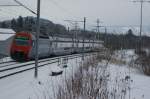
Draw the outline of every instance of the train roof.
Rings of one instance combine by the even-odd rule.
[[[46,39],[47,38],[48,39],[49,37],[60,38],[64,39],[62,38],[67,39],[65,38],[69,39],[72,39],[73,37],[73,35],[69,35],[61,34],[57,34],[53,33],[52,36],[50,33],[49,35],[44,33],[40,33],[39,36],[41,38],[45,38]],[[86,40],[93,40],[93,38],[84,38],[85,41]],[[83,40],[82,36],[81,38],[79,35],[77,39],[82,40]],[[37,32],[31,32],[31,35],[32,33],[35,37],[36,33]],[[98,39],[97,41],[99,41]],[[100,40],[100,42],[101,42],[101,41]]]
[[[73,38],[67,35],[60,35],[56,34],[50,35],[49,33],[49,35],[44,33],[40,33],[39,36],[39,38],[44,39],[49,39],[53,41],[53,40],[62,41],[71,41],[72,39]],[[84,37],[85,42],[88,42],[89,40],[93,41],[94,40],[94,42],[99,43],[103,43],[103,41],[99,40],[95,40],[90,38],[91,39],[85,38]],[[20,33],[27,33],[33,35],[31,36],[35,38],[36,34],[36,32],[29,32],[25,31],[27,32],[21,31],[23,32],[17,32]],[[84,38],[78,37],[77,40],[82,41],[83,39]]]
[[[4,41],[11,37],[15,35],[15,31],[13,29],[1,28],[0,29],[0,41]]]

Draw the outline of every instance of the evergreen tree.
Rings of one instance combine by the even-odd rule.
[[[7,28],[7,26],[5,22],[5,21],[1,23],[1,27],[3,28]]]
[[[13,18],[11,21],[11,28],[15,30],[16,30],[17,24],[16,20]]]
[[[22,31],[23,29],[23,20],[22,16],[19,16],[18,20],[17,18],[17,27],[19,31]]]

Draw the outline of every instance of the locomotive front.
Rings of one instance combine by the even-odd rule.
[[[25,61],[29,60],[29,52],[31,51],[32,45],[32,38],[31,34],[30,34],[26,32],[21,32],[16,34],[12,43],[11,50],[11,58],[18,61]]]

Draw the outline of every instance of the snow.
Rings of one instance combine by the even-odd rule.
[[[0,41],[4,41],[13,36],[15,34],[0,34]]]
[[[14,35],[15,35],[15,33],[12,29],[8,29],[0,28],[0,41],[2,41],[6,40]]]
[[[13,29],[4,28],[0,28],[0,33],[15,33]]]
[[[150,77],[146,76],[143,74],[143,75],[137,72],[138,71],[133,71],[133,73],[131,73],[131,77],[133,81],[133,83],[131,85],[131,97],[134,99],[134,98],[137,99],[149,99],[150,97]]]
[[[121,67],[117,65],[111,64],[109,68],[110,72],[110,79],[111,77],[109,84],[109,85],[111,92],[112,92],[115,87],[118,86],[119,88],[119,90],[116,90],[120,92],[115,94],[120,95],[121,91],[124,89],[126,89],[127,93],[126,94],[126,98],[124,99],[129,99],[129,96],[130,98],[131,99],[149,99],[150,95],[149,93],[150,91],[150,77],[144,75],[138,72],[139,71],[133,68],[132,67],[130,72],[129,70],[130,69],[125,66],[121,66]],[[125,80],[125,79],[128,75],[130,78],[129,80]],[[115,82],[118,81],[117,83]],[[129,89],[130,87],[130,91]],[[129,95],[130,92],[130,96]]]
[[[79,66],[80,61],[81,63],[81,58],[75,58],[77,59],[72,59],[68,61],[68,67],[66,68],[58,67],[58,63],[51,64],[44,67],[39,68],[38,77],[37,79],[34,79],[34,70],[32,70],[15,75],[0,80],[0,99],[45,99],[44,97],[51,97],[51,99],[55,99],[55,94],[58,89],[59,85],[62,85],[65,80],[66,79],[73,75],[73,74],[77,69]],[[51,71],[55,71],[53,70],[63,70],[63,74],[58,76],[50,76]]]
[[[10,54],[10,48],[13,38],[15,34],[15,32],[11,29],[4,29],[0,28],[0,54],[5,56],[9,56]]]
[[[149,93],[150,91],[150,77],[145,75],[136,68],[130,67],[129,64],[130,64],[132,60],[136,59],[137,58],[131,56],[135,56],[138,57],[134,54],[134,50],[127,50],[123,52],[124,54],[123,60],[127,60],[126,62],[128,63],[124,64],[118,64],[110,63],[108,68],[106,69],[109,71],[110,75],[108,85],[110,92],[114,92],[114,88],[115,89],[118,91],[115,94],[117,98],[115,99],[121,99],[121,96],[126,98],[123,99],[149,99],[150,95]],[[120,55],[121,53],[123,51],[120,51]],[[124,91],[125,89],[125,93]],[[129,79],[126,79],[127,78]]]
[[[0,79],[0,99],[56,99],[56,93],[59,89],[59,86],[63,86],[65,82],[65,80],[71,77],[78,70],[79,66],[80,63],[81,65],[81,58],[75,58],[77,59],[73,59],[69,60],[67,64],[68,66],[67,68],[63,68],[63,66],[60,66],[60,62],[48,65],[44,67],[39,68],[38,77],[36,80],[34,77],[34,70],[27,71],[19,74],[8,77],[4,79]],[[137,58],[137,55],[135,55],[134,50],[123,50],[121,51],[117,51],[113,57],[114,59],[114,57],[120,61],[121,60],[125,61],[126,62],[122,64],[112,63],[111,62],[108,64],[107,71],[109,73],[108,82],[107,86],[110,93],[109,98],[110,99],[149,99],[150,95],[149,93],[150,91],[150,77],[145,75],[137,69],[129,66],[131,62]],[[54,71],[59,72],[59,71],[63,71],[62,75],[57,76],[53,76],[49,75]],[[101,65],[105,66],[106,61],[104,60],[97,65]],[[114,97],[112,97],[111,93],[114,93]],[[30,65],[31,67],[35,65]]]
[[[5,58],[0,59],[0,63],[5,62],[11,61],[13,60],[9,57],[5,57]]]

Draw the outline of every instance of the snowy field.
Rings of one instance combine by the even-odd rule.
[[[34,79],[34,70],[32,70],[19,74],[5,78],[0,80],[0,99],[55,99],[55,93],[58,89],[57,87],[60,85],[62,85],[64,80],[71,76],[77,69],[81,61],[81,58],[75,58],[77,59],[72,59],[68,61],[68,67],[66,68],[58,67],[58,63],[53,64],[43,67],[42,66],[39,70],[38,79]],[[60,71],[58,70],[63,70],[63,74],[58,76],[51,76],[51,72],[54,71]]]
[[[117,53],[117,59],[125,61],[125,64],[120,64],[110,63],[107,69],[110,74],[109,80],[109,84],[108,84],[110,91],[110,92],[114,93],[113,96],[110,97],[110,99],[150,99],[150,77],[149,77],[145,75],[137,69],[136,68],[132,68],[131,65],[133,65],[132,62],[133,61],[135,60],[137,56],[135,55],[133,50],[124,51],[126,50],[118,52]],[[122,55],[123,53],[123,57]]]
[[[0,80],[0,99],[56,99],[57,93],[59,89],[59,87],[64,85],[66,79],[69,79],[78,70],[81,63],[81,58],[75,58],[77,59],[72,59],[68,61],[68,67],[66,68],[62,68],[59,63],[56,63],[42,67],[39,70],[39,74],[37,79],[34,79],[34,70],[32,70],[12,76]],[[149,99],[150,95],[150,77],[146,76],[136,68],[133,68],[134,62],[133,62],[137,57],[138,56],[134,54],[134,50],[123,50],[121,51],[116,51],[114,55],[113,53],[112,59],[115,59],[108,63],[108,66],[106,70],[108,79],[107,84],[108,94],[108,99]],[[52,71],[63,71],[62,75],[55,76],[51,76]],[[105,60],[102,61],[97,64],[100,66],[105,66],[106,62]],[[104,67],[100,67],[101,70]],[[9,60],[9,57],[8,59],[5,60]]]

